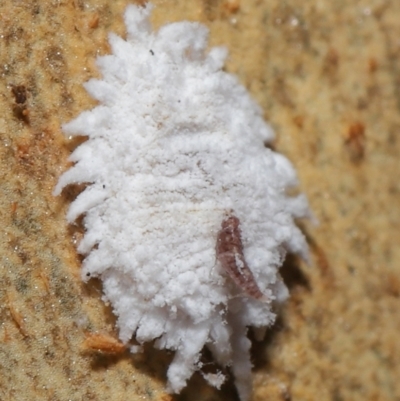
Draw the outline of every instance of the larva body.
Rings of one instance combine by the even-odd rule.
[[[85,234],[77,250],[85,256],[82,272],[83,280],[98,276],[103,282],[104,297],[110,302],[118,319],[119,338],[125,346],[134,337],[140,344],[154,340],[157,348],[175,350],[175,357],[168,370],[168,384],[170,392],[179,392],[195,370],[199,369],[199,359],[204,346],[209,348],[219,365],[231,367],[241,399],[247,401],[251,392],[250,342],[247,338],[248,327],[269,327],[275,320],[271,300],[282,301],[289,295],[277,272],[287,251],[305,254],[307,249],[304,238],[292,219],[308,215],[308,207],[304,196],[288,197],[285,190],[297,184],[296,174],[290,162],[283,156],[266,148],[264,144],[273,138],[272,129],[262,120],[262,111],[234,76],[223,71],[226,49],[214,47],[206,54],[208,29],[199,23],[181,22],[164,26],[157,32],[152,32],[149,22],[150,7],[129,6],[125,12],[126,40],[110,34],[112,54],[97,58],[97,65],[102,75],[102,80],[92,79],[84,85],[90,95],[100,104],[62,127],[65,135],[84,135],[89,138],[73,152],[70,158],[76,164],[61,176],[55,191],[58,195],[66,185],[87,182],[88,186],[71,205],[66,219],[71,222],[84,213]],[[222,374],[205,376],[213,386],[220,385]],[[238,290],[228,279],[224,270],[243,291],[243,296],[236,297]],[[226,217],[225,210],[234,210],[234,216]],[[221,266],[216,269],[216,259]]]

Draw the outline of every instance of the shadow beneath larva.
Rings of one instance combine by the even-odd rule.
[[[285,314],[283,313],[286,303],[275,309],[277,316],[274,325],[267,330],[265,337],[263,341],[257,341],[254,336],[252,330],[249,330],[249,337],[252,341],[252,348],[251,352],[253,367],[253,371],[262,370],[267,370],[270,366],[269,351],[278,340],[281,335],[286,329],[287,325],[285,319]],[[294,255],[288,254],[280,270],[280,273],[283,280],[289,291],[289,299],[294,299],[303,290],[310,293],[312,290],[310,282],[307,276],[300,267],[300,262],[298,257]]]
[[[186,387],[182,390],[180,394],[171,394],[168,399],[170,401],[225,401],[230,400],[235,401],[239,401],[233,381],[228,371],[223,373],[227,373],[227,380],[222,386],[220,390],[210,386],[202,376],[200,372],[195,372],[188,381]],[[153,342],[144,345],[143,350],[140,354],[132,355],[132,363],[136,369],[152,378],[156,381],[163,383],[166,387],[167,381],[167,370],[174,357],[174,352],[170,351],[154,349]],[[203,365],[202,373],[214,373],[222,369],[215,364],[209,351],[204,349],[202,354],[201,361]]]
[[[205,348],[202,353],[201,361],[203,365],[201,372],[204,374],[213,374],[219,371],[226,375],[226,379],[220,389],[210,386],[203,377],[200,372],[195,372],[188,382],[188,385],[184,388],[180,394],[173,397],[173,401],[240,401],[235,387],[233,377],[229,370],[221,367],[214,360],[209,350]]]
[[[296,255],[288,254],[280,270],[281,276],[290,293],[297,288],[303,288],[307,290],[307,291],[311,291],[311,286],[309,280],[307,276],[300,267],[299,259]]]
[[[90,359],[90,366],[93,371],[100,371],[104,370],[105,371],[110,368],[117,364],[122,360],[127,360],[131,359],[131,355],[128,350],[123,353],[114,355],[113,354],[97,353],[93,352],[88,356]]]

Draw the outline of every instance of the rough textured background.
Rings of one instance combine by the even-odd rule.
[[[393,0],[344,1],[311,0],[303,4],[295,0],[159,0],[153,16],[155,26],[182,19],[197,20],[209,25],[211,44],[225,44],[231,52],[226,70],[236,73],[264,109],[277,134],[276,148],[293,160],[320,225],[303,224],[312,252],[312,263],[309,267],[290,257],[282,271],[292,295],[264,343],[254,345],[254,400],[400,400],[400,341],[400,263],[399,229],[400,223],[400,2]],[[126,352],[109,356],[90,351],[90,341],[98,343],[95,332],[104,336],[105,346],[116,352],[120,349],[107,338],[116,337],[113,314],[102,302],[99,282],[80,283],[80,260],[74,249],[82,228],[66,226],[65,213],[76,188],[55,199],[50,195],[60,173],[67,168],[67,155],[77,145],[64,139],[59,126],[94,104],[80,84],[97,74],[94,64],[95,55],[108,53],[107,33],[113,31],[123,35],[122,13],[128,1],[5,0],[0,3],[0,215],[3,228],[0,233],[0,400],[164,400],[237,400],[232,383],[227,383],[220,392],[207,386],[197,374],[179,397],[164,393],[166,367],[173,355],[148,348],[142,355],[133,356]]]

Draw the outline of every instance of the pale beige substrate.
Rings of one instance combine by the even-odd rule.
[[[293,295],[282,310],[277,324],[263,343],[254,345],[254,400],[400,400],[400,341],[400,277],[398,235],[400,223],[400,77],[400,3],[396,1],[323,1],[237,0],[159,0],[153,16],[155,26],[184,19],[201,21],[211,28],[211,45],[225,44],[231,50],[226,70],[236,73],[262,106],[277,135],[276,148],[290,158],[298,169],[303,189],[307,194],[320,226],[304,223],[312,252],[310,267],[290,259],[283,273]],[[102,304],[100,283],[82,284],[79,276],[80,260],[74,251],[80,228],[67,227],[64,215],[74,194],[72,189],[59,199],[50,195],[60,173],[66,169],[68,152],[75,146],[64,139],[59,126],[94,104],[80,84],[96,74],[95,55],[108,53],[107,32],[123,33],[122,13],[127,1],[3,1],[0,7],[0,171],[1,182],[0,283],[0,398],[6,400],[81,400],[172,399],[164,393],[165,372],[172,355],[147,348],[144,354],[106,357],[83,352],[90,332],[116,336],[112,312]],[[232,383],[217,392],[196,375],[178,400],[234,399]]]

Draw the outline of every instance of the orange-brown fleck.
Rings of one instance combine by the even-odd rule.
[[[316,258],[316,262],[318,267],[323,275],[329,275],[330,268],[328,260],[324,251],[318,244],[314,242],[314,243],[311,244],[315,254]]]
[[[399,277],[396,274],[390,273],[386,276],[386,280],[385,286],[386,288],[386,292],[390,295],[397,298],[400,296],[400,281]]]
[[[46,293],[50,293],[50,286],[49,279],[45,272],[46,271],[41,270],[39,273],[39,276],[45,289],[48,292]]]
[[[3,343],[5,343],[9,341],[10,341],[11,337],[6,326],[4,326],[4,332],[3,339]]]
[[[368,69],[370,73],[375,73],[378,68],[378,63],[376,59],[377,58],[371,57],[369,60],[368,65]]]
[[[360,122],[355,122],[349,126],[346,135],[345,142],[345,146],[349,154],[351,161],[356,163],[360,161],[364,158],[365,150],[365,125]]]
[[[231,14],[238,12],[238,11],[240,8],[240,1],[238,0],[228,0],[223,3],[224,10]]]
[[[26,161],[29,157],[29,144],[25,143],[21,143],[17,144],[17,156],[20,161]]]
[[[304,124],[304,116],[297,115],[293,117],[293,121],[296,126],[300,129],[302,129]]]
[[[100,19],[98,14],[93,14],[89,17],[88,22],[88,26],[90,29],[94,29],[98,27],[99,25],[99,21]]]
[[[24,319],[20,312],[18,310],[14,305],[12,301],[12,297],[9,293],[7,296],[7,305],[10,311],[11,316],[15,323],[18,329],[23,336],[27,338],[28,334],[25,327]]]
[[[167,394],[163,394],[161,397],[161,401],[172,401],[173,399],[171,395]]]
[[[333,80],[336,76],[337,71],[339,66],[339,60],[340,60],[338,51],[334,48],[330,48],[327,53],[324,60],[323,69],[323,73],[325,74]]]

